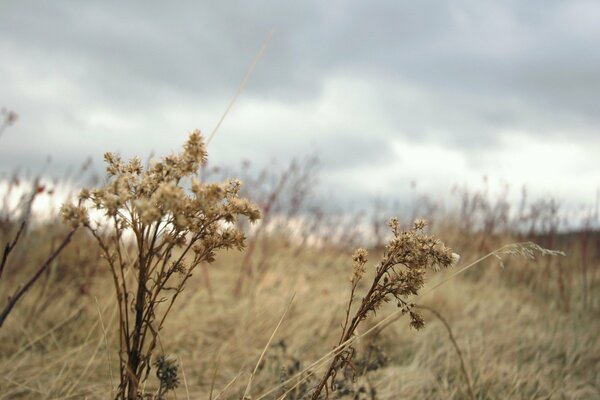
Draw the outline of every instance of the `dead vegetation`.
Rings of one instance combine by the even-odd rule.
[[[578,232],[563,235],[555,203],[524,203],[515,214],[505,199],[490,199],[487,194],[459,191],[460,207],[454,211],[429,208],[430,230],[421,222],[408,226],[414,214],[392,222],[392,236],[384,234],[379,227],[395,210],[378,209],[370,222],[363,214],[340,217],[325,215],[304,201],[313,184],[313,170],[294,164],[284,171],[247,178],[243,195],[260,205],[264,220],[253,228],[235,218],[241,214],[256,220],[258,212],[250,202],[240,199],[238,183],[221,184],[182,179],[196,175],[206,155],[199,136],[192,136],[181,155],[168,157],[146,168],[136,159],[126,164],[113,155],[107,156],[110,177],[102,188],[81,193],[80,202],[62,209],[76,231],[53,218],[21,229],[39,192],[39,184],[26,191],[20,206],[2,212],[1,241],[8,244],[0,281],[0,291],[5,297],[22,284],[28,289],[15,301],[7,300],[12,312],[0,330],[0,399],[114,398],[303,399],[313,398],[376,399],[419,398],[592,398],[600,396],[600,360],[599,235],[592,229],[599,216],[590,214],[588,223]],[[248,251],[214,253],[215,249],[243,246],[244,232],[250,238]],[[366,250],[354,251],[362,241],[378,264],[368,264]],[[539,257],[552,254],[543,248],[561,249],[567,256]],[[462,257],[453,269],[457,258],[446,245]],[[72,240],[68,246],[61,244],[66,236]],[[541,247],[523,241],[536,240]],[[283,223],[302,219],[302,224]]]

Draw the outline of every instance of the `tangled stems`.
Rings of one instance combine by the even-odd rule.
[[[138,388],[148,375],[151,365],[151,357],[156,346],[158,335],[175,303],[195,269],[200,264],[214,262],[216,251],[229,248],[243,249],[245,245],[245,234],[235,226],[238,218],[243,215],[253,222],[261,216],[257,207],[245,199],[238,197],[241,184],[238,180],[207,184],[197,180],[198,171],[206,159],[206,149],[199,130],[190,135],[182,153],[165,157],[145,169],[137,157],[125,164],[118,156],[108,152],[105,156],[107,167],[107,182],[105,186],[94,190],[83,189],[78,204],[66,204],[61,210],[63,218],[75,226],[84,226],[97,241],[110,270],[119,307],[120,381],[117,399],[137,399],[141,394]],[[102,211],[103,218],[91,222],[89,210]]]

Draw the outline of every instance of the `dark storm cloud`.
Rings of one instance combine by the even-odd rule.
[[[293,2],[271,1],[249,2],[84,2],[70,1],[4,3],[0,15],[0,83],[3,94],[0,100],[30,120],[12,141],[2,138],[7,147],[25,139],[35,154],[49,152],[67,157],[115,146],[126,151],[167,141],[158,132],[169,127],[164,109],[185,102],[222,109],[235,90],[249,63],[273,27],[277,31],[240,101],[274,102],[293,108],[320,101],[330,80],[343,76],[365,81],[377,95],[377,119],[385,120],[385,127],[373,125],[371,132],[345,130],[330,126],[312,137],[324,150],[325,168],[343,168],[390,158],[389,148],[379,147],[395,135],[411,141],[439,143],[469,152],[497,143],[502,130],[525,130],[535,135],[566,135],[583,140],[596,137],[600,114],[600,53],[596,49],[600,36],[598,3],[578,1],[427,1],[395,2]],[[300,150],[290,134],[285,140],[268,130],[285,131],[286,127],[271,127],[265,120],[262,144],[247,143],[253,154],[232,151],[230,156],[286,157]],[[148,129],[139,128],[143,123],[115,127],[104,121],[110,134],[101,137],[105,125],[91,127],[88,115],[98,113],[147,121]],[[296,135],[311,137],[308,132],[296,131]],[[2,168],[13,162],[5,157]],[[128,130],[119,136],[116,129]]]

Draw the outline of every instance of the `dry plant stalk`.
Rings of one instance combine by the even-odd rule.
[[[418,305],[417,307],[422,309],[427,310],[433,314],[441,321],[445,328],[448,334],[450,340],[455,350],[460,361],[461,370],[467,384],[468,393],[471,400],[475,400],[476,398],[470,378],[467,370],[462,352],[457,342],[450,325],[440,312],[431,307],[422,305]]]
[[[213,263],[216,250],[235,248],[241,250],[245,245],[245,234],[235,227],[238,216],[247,216],[252,223],[261,216],[257,207],[247,200],[239,197],[240,182],[236,180],[219,183],[202,183],[197,178],[199,169],[206,161],[207,153],[200,131],[193,131],[180,154],[167,156],[144,169],[139,158],[133,158],[126,164],[115,154],[105,153],[108,179],[105,186],[94,190],[83,189],[79,196],[79,203],[63,205],[62,217],[76,226],[84,226],[97,241],[111,272],[119,308],[120,370],[120,382],[116,399],[135,399],[140,397],[141,383],[145,381],[151,368],[151,358],[156,347],[158,336],[172,307],[196,267],[203,263]],[[105,218],[91,223],[88,208],[104,212]],[[170,381],[161,386],[159,395],[163,396],[165,387],[172,388],[178,381],[169,373]],[[126,234],[131,235],[135,245],[134,258],[128,248]],[[128,278],[128,271],[136,275],[134,280]]]
[[[27,291],[29,291],[42,275],[50,266],[54,260],[67,246],[70,242],[77,228],[73,228],[67,235],[56,249],[51,253],[47,259],[28,280],[24,285],[20,285],[14,293],[8,297],[8,301],[5,307],[0,312],[0,328],[17,303]],[[6,266],[9,256],[21,238],[26,226],[26,222],[23,222],[21,225],[12,242],[6,244],[0,264],[0,278],[1,278]]]
[[[407,313],[405,308],[399,308],[365,331],[356,333],[314,362],[256,398],[256,400],[261,400],[288,384],[295,383],[291,388],[286,390],[284,394],[277,399],[282,400],[293,390],[312,376],[311,371],[325,365],[328,361],[338,357],[340,353],[349,347],[354,342],[371,334],[377,335],[384,329],[395,322]],[[413,302],[433,292],[445,284],[490,258],[495,257],[503,267],[502,259],[506,256],[517,256],[535,260],[535,255],[548,256],[565,256],[564,252],[544,248],[532,242],[520,242],[507,244],[467,264],[434,285],[412,297],[411,308],[416,307]],[[355,264],[355,271],[363,271],[366,263],[359,260]],[[318,390],[322,391],[328,381],[324,381],[324,385],[319,389],[313,389],[313,395],[319,396]],[[458,262],[459,256],[452,252],[452,264]],[[366,257],[366,253],[363,249],[358,251]],[[349,366],[343,363],[337,367]],[[324,377],[331,373],[330,368]],[[392,224],[397,224],[397,221],[392,221]],[[361,276],[365,273],[359,272]],[[355,293],[356,286],[353,290]]]
[[[359,249],[353,254],[354,269],[351,281],[351,291],[341,335],[335,355],[320,381],[315,388],[311,398],[317,400],[324,388],[327,399],[330,389],[335,392],[335,378],[338,370],[345,368],[355,369],[352,362],[355,352],[354,348],[349,344],[361,322],[376,311],[384,303],[395,299],[403,314],[409,314],[411,320],[410,325],[417,330],[424,326],[424,320],[409,300],[411,296],[417,296],[424,283],[426,270],[450,267],[455,261],[457,256],[438,239],[424,233],[426,223],[422,220],[415,221],[414,225],[409,231],[402,231],[397,219],[393,218],[389,224],[394,236],[386,246],[382,259],[376,267],[375,275],[370,287],[350,320],[350,316],[358,284],[365,275],[368,257],[367,250]]]

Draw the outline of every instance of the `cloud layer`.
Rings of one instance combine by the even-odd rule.
[[[7,171],[23,165],[39,169],[50,155],[57,169],[80,163],[89,155],[98,161],[104,150],[117,150],[126,155],[176,151],[191,129],[212,130],[239,84],[249,64],[272,28],[277,31],[248,85],[210,147],[211,158],[218,163],[236,163],[242,158],[261,163],[274,158],[283,160],[317,150],[322,160],[322,183],[330,190],[359,198],[403,195],[414,179],[426,190],[444,192],[451,184],[478,182],[483,174],[518,186],[525,184],[541,194],[556,195],[568,201],[593,201],[600,179],[600,51],[600,3],[593,1],[427,1],[413,2],[293,2],[267,1],[146,3],[53,1],[6,3],[0,16],[0,104],[20,112],[20,122],[3,136],[0,142],[0,169]]]

